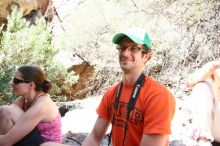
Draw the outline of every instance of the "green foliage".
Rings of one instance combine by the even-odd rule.
[[[13,98],[8,83],[14,75],[16,68],[24,64],[35,64],[40,66],[44,68],[48,77],[54,84],[54,89],[51,94],[56,100],[56,96],[58,96],[64,88],[67,88],[67,86],[71,86],[75,81],[75,76],[68,74],[66,69],[60,64],[59,64],[53,59],[55,54],[60,50],[53,47],[51,31],[47,28],[46,23],[44,19],[39,20],[36,25],[32,25],[23,18],[22,14],[23,13],[16,8],[15,7],[12,12],[10,17],[8,18],[8,22],[6,31],[2,31],[2,34],[0,50],[0,83],[1,81],[0,88],[0,102],[10,102]],[[65,86],[61,85],[65,83]]]
[[[79,77],[72,72],[67,72],[64,66],[59,62],[55,60],[53,60],[53,63],[47,64],[46,68],[45,69],[47,73],[48,78],[53,79],[53,93],[57,93],[55,94],[57,95],[52,95],[53,98],[58,101],[63,101],[67,99],[67,97],[65,97],[61,96],[61,93],[64,91],[66,91],[71,90],[71,86],[75,83],[77,82],[78,78]],[[60,94],[60,96],[59,95],[56,94],[59,94]]]

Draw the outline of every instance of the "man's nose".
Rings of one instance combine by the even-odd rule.
[[[130,47],[126,47],[128,48],[123,48],[125,49],[121,50],[121,54],[127,54],[131,52],[130,49]]]

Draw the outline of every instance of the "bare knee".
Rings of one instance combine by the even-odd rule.
[[[0,106],[0,113],[1,119],[4,118],[6,118],[10,116],[10,108],[9,107],[11,106],[6,105],[2,105],[4,106]]]
[[[0,118],[1,116],[0,121],[0,134],[4,134],[8,132],[7,131],[13,126],[13,121],[11,116],[10,111],[8,107],[9,106],[1,106],[0,109]]]
[[[24,114],[24,111],[18,106],[14,104],[11,104],[9,107],[10,112],[12,119],[14,123]]]
[[[16,122],[23,114],[24,112],[20,107],[14,104],[10,104],[12,105],[6,105],[0,106],[0,134],[4,134],[7,133],[7,132]]]
[[[196,84],[195,85],[193,89],[195,88],[199,88],[200,90],[204,89],[208,89],[212,86],[211,85],[209,82],[205,81],[201,82],[200,82]]]

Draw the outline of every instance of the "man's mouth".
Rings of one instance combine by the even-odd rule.
[[[129,61],[133,61],[130,59],[125,57],[121,57],[120,60],[121,61],[126,62]]]

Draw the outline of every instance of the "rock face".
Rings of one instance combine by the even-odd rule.
[[[29,13],[33,10],[37,10],[38,8],[38,4],[36,0],[33,1],[21,0],[16,1],[12,0],[2,0],[4,1],[0,1],[0,20],[6,20],[8,15],[10,14],[12,6],[14,5],[18,6],[24,10],[24,15],[30,14]]]
[[[79,79],[77,83],[72,85],[72,87],[68,94],[73,93],[72,96],[72,98],[82,99],[86,97],[86,93],[87,94],[89,90],[86,87],[88,83],[91,79],[93,77],[94,71],[95,70],[94,66],[93,66],[86,62],[84,62],[78,65],[74,65],[68,69],[69,73],[71,71],[73,71],[79,75]]]
[[[5,22],[7,19],[8,15],[10,15],[11,11],[13,6],[17,6],[22,9],[23,9],[24,16],[30,15],[29,14],[33,11],[40,11],[42,15],[44,15],[47,9],[48,3],[49,5],[49,0],[1,0],[0,3],[0,22]]]

